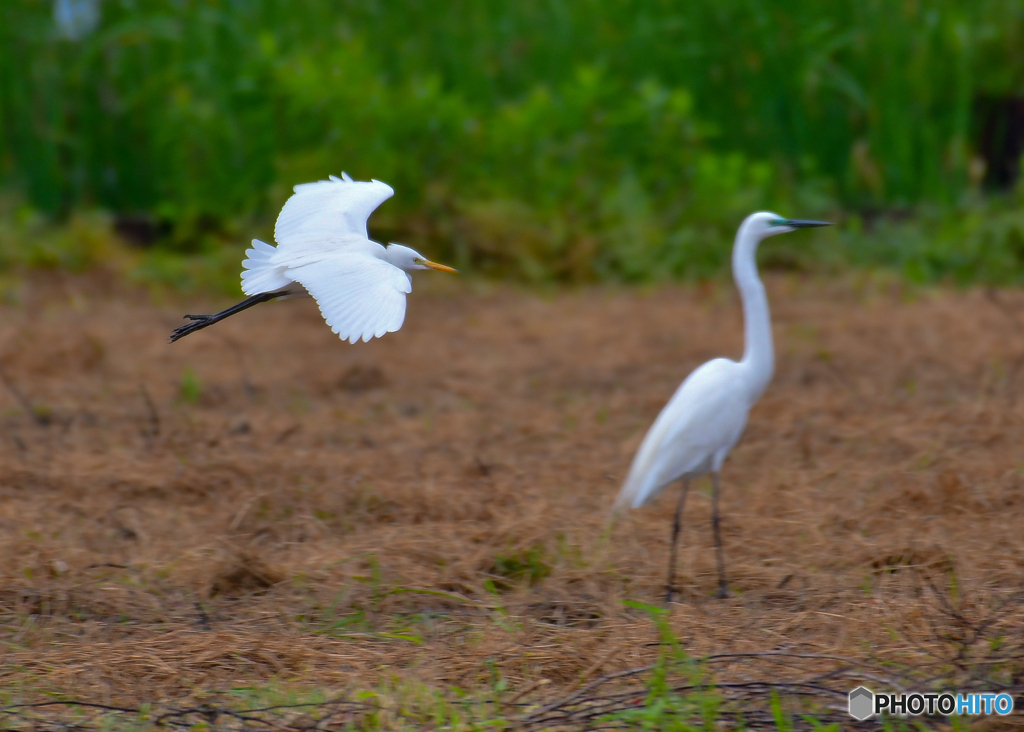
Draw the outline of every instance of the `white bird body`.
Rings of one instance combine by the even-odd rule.
[[[637,453],[616,504],[616,508],[638,508],[654,501],[671,482],[681,478],[695,478],[721,468],[726,456],[742,435],[752,403],[742,393],[730,387],[743,380],[742,363],[719,357],[700,366],[685,379],[649,429]]]
[[[368,238],[366,222],[371,213],[395,193],[391,187],[379,181],[357,182],[344,174],[341,179],[331,176],[330,180],[298,185],[279,215],[275,227],[276,247],[256,239],[242,264],[242,290],[250,299],[213,316],[185,316],[194,321],[175,330],[172,341],[263,301],[275,298],[309,294],[316,300],[326,323],[343,339],[354,343],[361,339],[366,341],[400,329],[404,321],[407,295],[412,291],[411,271],[430,269],[453,272],[452,268],[429,261],[417,252],[403,245],[391,244],[386,248]]]
[[[713,485],[713,525],[718,553],[720,596],[725,596],[726,590],[718,517],[718,476],[727,455],[741,437],[750,411],[769,384],[774,370],[774,349],[767,295],[756,268],[756,249],[764,238],[799,228],[828,225],[824,222],[789,220],[767,211],[747,216],[738,230],[732,256],[733,276],[742,299],[745,328],[745,351],[741,361],[718,358],[703,364],[686,378],[655,420],[641,444],[615,503],[614,512],[627,507],[637,508],[651,503],[673,481],[682,479],[683,483],[673,529],[667,598],[672,596],[676,544],[689,480],[711,472]]]

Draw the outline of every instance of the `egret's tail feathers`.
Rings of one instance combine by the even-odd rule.
[[[293,282],[284,275],[285,267],[271,263],[271,259],[277,251],[276,247],[255,239],[252,242],[253,248],[246,250],[247,258],[242,262],[243,271],[241,275],[243,292],[248,295],[254,295],[288,288]]]
[[[635,476],[631,473],[623,484],[617,496],[612,509],[612,516],[617,516],[629,509],[637,507],[634,502],[637,496],[637,488]]]
[[[624,485],[619,492],[612,507],[611,513],[613,517],[622,513],[630,506],[631,500],[626,490],[627,486]]]
[[[631,508],[636,508],[642,505],[643,501],[637,501],[637,495],[636,486],[631,483],[628,479],[620,490],[612,509],[612,514],[617,515]]]
[[[651,503],[666,487],[667,483],[659,481],[656,471],[644,471],[634,464],[617,497],[612,510],[615,515],[627,509],[640,507]]]

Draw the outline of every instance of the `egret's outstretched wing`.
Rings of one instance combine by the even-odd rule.
[[[330,180],[296,185],[292,197],[288,199],[278,217],[275,228],[275,238],[280,248],[287,248],[292,239],[308,240],[321,237],[327,238],[341,234],[354,234],[367,239],[366,222],[371,213],[382,203],[394,194],[393,188],[384,183],[376,180],[368,182],[354,181],[344,173],[342,179],[331,176]]]
[[[316,300],[327,324],[343,339],[354,343],[361,339],[365,341],[398,330],[403,324],[406,306],[406,296],[411,290],[411,280],[401,269],[366,253],[334,252],[317,262],[287,269],[288,277],[303,285]]]

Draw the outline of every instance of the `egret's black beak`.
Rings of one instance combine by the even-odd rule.
[[[833,225],[832,222],[805,220],[801,220],[787,219],[783,225],[788,227],[797,228],[809,228],[827,226]]]

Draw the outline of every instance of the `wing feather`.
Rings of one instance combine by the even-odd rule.
[[[316,300],[326,322],[341,339],[354,343],[361,339],[365,341],[398,330],[404,321],[407,294],[411,291],[411,282],[402,270],[380,259],[364,253],[351,253],[342,251],[330,254],[317,262],[289,268],[288,276],[303,285]]]
[[[727,359],[714,359],[698,368],[683,382],[655,420],[641,444],[615,504],[615,510],[627,507],[637,508],[654,500],[669,483],[683,476],[697,477],[711,469],[716,455],[732,448],[742,433],[750,406],[735,388],[739,364]]]
[[[296,185],[294,189],[295,193],[288,199],[278,217],[275,227],[275,238],[280,248],[288,248],[294,239],[333,239],[340,234],[353,234],[364,239],[368,237],[366,222],[372,212],[395,193],[389,185],[378,181],[354,181],[343,172],[343,180],[332,176],[330,180]]]

